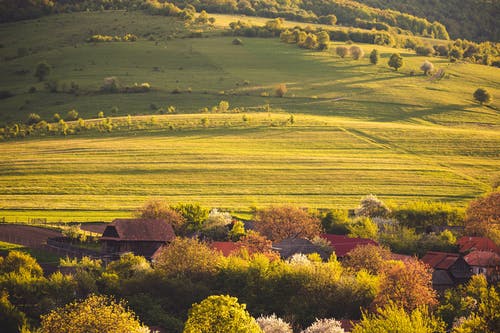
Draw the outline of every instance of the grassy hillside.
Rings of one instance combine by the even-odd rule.
[[[371,65],[366,57],[358,61],[336,56],[334,48],[344,43],[332,43],[330,50],[321,52],[304,50],[275,39],[243,38],[243,45],[232,45],[233,37],[222,37],[219,32],[205,26],[185,27],[183,23],[172,18],[146,16],[137,12],[66,13],[37,20],[0,25],[0,38],[4,47],[0,49],[0,89],[12,92],[15,96],[0,100],[0,122],[26,121],[29,113],[36,113],[49,122],[55,112],[63,115],[75,108],[84,119],[95,118],[101,109],[107,116],[119,117],[131,114],[133,121],[155,122],[154,126],[135,126],[133,132],[118,128],[110,133],[90,133],[65,137],[32,138],[1,142],[0,195],[0,214],[9,220],[44,217],[54,220],[110,220],[115,217],[128,215],[150,197],[163,197],[171,201],[198,201],[205,205],[247,211],[253,206],[288,203],[317,208],[354,207],[362,196],[373,193],[395,202],[414,200],[443,200],[459,206],[487,190],[499,172],[499,128],[500,69],[462,63],[449,63],[447,59],[420,57],[409,51],[373,45],[360,45],[367,54],[375,47],[381,53],[379,65]],[[60,85],[76,82],[80,88],[78,94],[50,93],[33,75],[36,63],[46,60],[53,68],[48,80],[58,80]],[[125,85],[147,82],[153,86],[151,92],[128,94],[99,92],[103,79],[114,75]],[[140,40],[133,42],[88,43],[85,39],[94,34],[122,36],[127,33],[136,34]],[[490,106],[480,106],[472,100],[472,93],[480,86],[489,89],[494,101]],[[423,76],[418,68],[426,58],[445,74],[438,77]],[[397,72],[387,67],[387,60],[394,51],[402,54],[406,64]],[[219,114],[201,113],[201,109],[218,105],[220,101],[228,101],[232,113]],[[284,98],[275,97],[274,90],[279,83],[286,83],[288,91]],[[185,38],[195,30],[203,30],[204,38]],[[160,115],[170,106],[175,107],[177,115]],[[32,49],[18,57],[19,48]],[[28,92],[33,85],[37,92]]]

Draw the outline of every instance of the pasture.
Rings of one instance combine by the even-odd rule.
[[[254,207],[286,203],[312,208],[354,208],[364,195],[372,193],[395,203],[417,200],[443,200],[459,207],[488,190],[499,174],[499,129],[500,69],[462,63],[449,63],[448,59],[421,57],[407,50],[371,45],[360,45],[367,55],[374,47],[382,54],[379,64],[371,65],[367,57],[357,61],[335,56],[335,47],[344,43],[332,42],[329,50],[323,52],[304,50],[276,39],[242,38],[244,45],[232,45],[233,37],[224,36],[214,27],[187,27],[172,18],[146,16],[140,13],[111,12],[66,14],[0,26],[0,57],[0,89],[12,92],[15,96],[0,100],[0,124],[25,121],[31,112],[50,122],[55,112],[63,115],[75,108],[84,119],[92,119],[102,110],[106,116],[119,117],[131,115],[134,120],[154,115],[159,127],[63,137],[33,138],[0,142],[0,216],[8,221],[25,220],[29,217],[47,218],[51,221],[107,221],[129,215],[149,198],[163,198],[171,202],[196,202],[237,212],[248,212]],[[36,64],[44,59],[53,67],[49,77],[67,85],[73,80],[80,88],[79,94],[51,93],[33,75]],[[151,92],[128,94],[99,92],[104,77],[115,76],[125,85],[147,82],[153,86]],[[127,33],[137,34],[140,40],[133,42],[90,43],[84,41],[93,34],[123,35]],[[473,101],[472,94],[478,87],[486,87],[494,97],[491,106],[481,106]],[[426,58],[445,73],[441,78],[424,77],[419,68]],[[217,105],[226,100],[238,113],[201,113],[202,109]],[[404,56],[405,65],[397,72],[387,67],[387,60],[394,51]],[[283,82],[289,90],[284,98],[275,97],[274,89]],[[193,30],[202,31],[202,38],[187,38]],[[177,115],[161,115],[170,106],[175,107]],[[29,48],[27,54],[18,55],[21,48]],[[230,19],[217,16],[217,22]]]

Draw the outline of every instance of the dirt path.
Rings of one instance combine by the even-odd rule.
[[[0,241],[23,245],[31,247],[40,247],[44,245],[49,237],[58,237],[62,235],[60,232],[43,228],[24,225],[4,224],[0,224]]]

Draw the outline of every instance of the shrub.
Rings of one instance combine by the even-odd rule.
[[[434,49],[430,46],[417,46],[415,50],[417,55],[422,56],[429,56],[434,54]]]
[[[51,69],[50,65],[46,62],[45,61],[43,62],[38,63],[36,67],[34,76],[38,78],[39,81],[43,81],[50,73]]]
[[[38,123],[41,119],[41,118],[38,114],[34,113],[30,113],[28,117],[27,123],[28,125],[32,125]]]
[[[61,117],[58,113],[54,113],[53,117],[53,121],[55,122],[59,122],[62,118]]]
[[[403,66],[403,59],[400,55],[399,53],[396,53],[392,54],[388,62],[388,65],[396,70],[396,71]]]
[[[260,327],[264,333],[294,333],[290,325],[282,319],[278,317],[274,314],[273,314],[269,316],[262,316],[256,319],[257,323]]]
[[[281,98],[284,97],[287,92],[288,91],[285,83],[281,83],[276,89],[275,92],[276,96]]]
[[[422,64],[420,68],[424,73],[424,75],[427,75],[434,70],[434,65],[430,62],[427,60],[425,60],[423,64]]]
[[[104,112],[103,111],[99,111],[97,115],[97,118],[104,118]]]
[[[364,56],[364,51],[358,46],[354,45],[349,48],[349,52],[354,60],[358,60]]]
[[[360,216],[377,217],[383,217],[387,216],[390,212],[389,208],[379,199],[374,195],[370,194],[361,199],[360,205],[356,211],[356,215]]]
[[[194,304],[189,311],[188,318],[185,325],[184,333],[197,333],[201,332],[208,333],[230,332],[239,333],[261,333],[262,331],[256,321],[248,312],[245,304],[239,304],[237,298],[226,295],[213,295],[198,303]]]
[[[78,112],[74,109],[72,110],[71,110],[66,114],[65,121],[73,121],[78,119]]]
[[[234,40],[233,38],[232,44],[235,45],[243,45],[243,41],[239,38],[235,38]]]
[[[308,328],[302,331],[302,333],[343,333],[345,332],[343,328],[341,326],[341,322],[334,319],[316,319]]]
[[[379,60],[379,54],[378,50],[375,49],[374,48],[370,54],[370,62],[373,64],[377,64]]]
[[[343,58],[349,54],[349,49],[345,46],[340,46],[336,47],[336,54],[342,58]]]
[[[103,84],[100,89],[103,92],[111,93],[115,93],[119,91],[120,85],[119,81],[117,77],[107,77],[103,79]]]
[[[10,91],[6,90],[1,90],[0,93],[0,100],[8,98],[14,96]]]

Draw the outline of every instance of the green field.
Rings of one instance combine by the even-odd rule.
[[[0,38],[4,47],[0,49],[0,90],[10,90],[16,96],[0,100],[0,124],[23,120],[33,111],[49,122],[54,114],[76,109],[84,119],[94,118],[101,109],[108,116],[144,115],[155,113],[150,104],[164,108],[175,106],[178,115],[154,115],[161,126],[140,130],[46,138],[30,138],[0,142],[0,216],[12,221],[42,216],[54,221],[109,221],[115,217],[128,216],[148,198],[164,198],[170,202],[188,201],[238,211],[249,211],[250,207],[286,203],[312,208],[355,207],[362,196],[372,193],[396,204],[416,200],[443,200],[459,207],[488,190],[500,174],[500,116],[500,68],[450,62],[443,58],[428,58],[445,74],[439,79],[423,76],[418,68],[426,58],[409,51],[371,45],[360,45],[367,54],[375,47],[381,52],[379,65],[370,65],[367,57],[358,61],[336,57],[333,48],[344,43],[333,42],[330,50],[322,52],[304,50],[276,39],[244,38],[241,46],[232,45],[232,37],[222,37],[216,30],[199,27],[208,38],[178,38],[189,35],[187,28],[172,18],[146,16],[139,13],[113,12],[67,14],[0,26]],[[76,81],[81,89],[80,95],[47,92],[33,76],[34,66],[43,59],[54,67],[49,78],[65,82]],[[136,94],[104,94],[98,92],[104,78],[115,75],[125,84],[149,82],[153,88],[152,92]],[[92,44],[84,42],[91,33],[115,34],[136,33],[140,41]],[[486,87],[494,97],[491,106],[480,106],[472,100],[472,93],[479,87]],[[222,100],[228,101],[231,108],[239,108],[239,113],[215,114],[200,113],[200,109],[216,105]],[[405,66],[398,73],[387,67],[387,60],[393,52],[400,52],[405,59]],[[274,97],[274,88],[285,82],[289,91],[284,98]],[[16,58],[17,49],[30,46],[30,54]],[[41,37],[55,30],[46,43]],[[160,124],[175,124],[175,131]],[[112,107],[118,107],[116,114],[109,113]],[[294,114],[294,124],[286,122]],[[35,85],[37,92],[27,93]],[[181,94],[171,94],[177,87]]]

